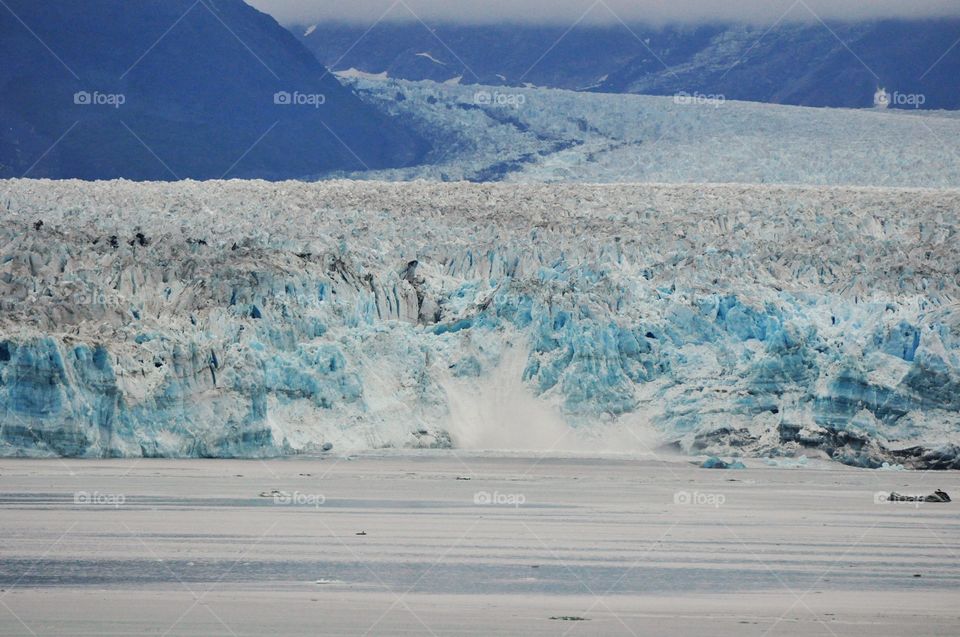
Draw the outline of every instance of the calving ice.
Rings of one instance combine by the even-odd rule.
[[[957,277],[932,278],[929,273],[959,260],[956,221],[941,211],[960,206],[956,191],[729,185],[702,186],[331,182],[271,185],[243,181],[171,184],[42,184],[15,180],[4,185],[2,236],[11,258],[1,285],[4,298],[32,298],[4,314],[0,339],[0,407],[7,416],[0,437],[2,454],[161,457],[256,457],[386,448],[511,448],[646,452],[664,445],[690,454],[714,456],[808,455],[866,467],[948,468],[960,466],[960,329],[960,316],[949,300],[959,293]],[[155,224],[171,196],[181,203],[171,223]],[[229,211],[229,228],[211,228],[209,211]]]
[[[890,637],[958,634],[955,486],[960,461],[960,116],[936,110],[957,103],[960,5],[942,0],[840,0],[704,2],[700,0],[497,1],[193,0],[0,0],[0,634],[510,635],[775,634]]]

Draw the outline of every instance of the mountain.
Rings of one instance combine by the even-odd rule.
[[[0,10],[0,176],[99,179],[167,180],[185,178],[251,177],[281,179],[340,170],[410,165],[427,150],[427,143],[395,121],[362,103],[349,89],[343,87],[285,28],[240,0],[84,0],[6,0]]]
[[[771,28],[741,25],[671,26],[657,28],[641,25],[556,27],[521,25],[463,26],[440,24],[428,28],[418,22],[384,22],[372,27],[334,23],[291,27],[295,34],[327,65],[340,72],[354,70],[398,79],[446,81],[513,86],[536,86],[616,93],[723,95],[727,99],[813,106],[872,107],[877,87],[884,87],[894,98],[893,108],[960,109],[960,19],[937,20],[893,20],[862,23],[782,23]]]
[[[886,462],[927,469],[960,468],[960,294],[957,190],[727,185],[464,184],[333,181],[273,184],[246,181],[155,183],[0,181],[0,300],[0,455],[253,457],[392,447],[506,448],[646,451],[661,442],[695,454],[781,456],[812,454],[871,468]]]

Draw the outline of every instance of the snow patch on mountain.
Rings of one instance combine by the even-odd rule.
[[[337,77],[345,79],[362,79],[374,81],[380,81],[389,79],[388,71],[384,71],[379,73],[370,73],[353,68],[334,72]]]
[[[415,57],[423,57],[439,65],[446,66],[446,63],[439,60],[433,57],[430,53],[426,52],[415,53]]]

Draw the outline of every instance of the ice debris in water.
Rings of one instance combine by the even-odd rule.
[[[741,461],[733,459],[728,462],[716,457],[710,457],[701,464],[701,468],[712,469],[746,469],[746,466]]]
[[[763,462],[769,466],[780,468],[797,468],[806,467],[808,463],[808,458],[802,454],[799,458],[765,458]]]

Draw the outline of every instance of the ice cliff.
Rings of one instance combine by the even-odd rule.
[[[6,455],[121,456],[256,456],[317,452],[328,442],[338,451],[384,447],[446,447],[649,449],[668,444],[691,453],[770,456],[821,453],[843,462],[871,466],[890,460],[913,467],[960,468],[960,338],[958,219],[960,191],[753,186],[519,185],[222,182],[159,184],[11,181],[0,183],[0,453]]]

